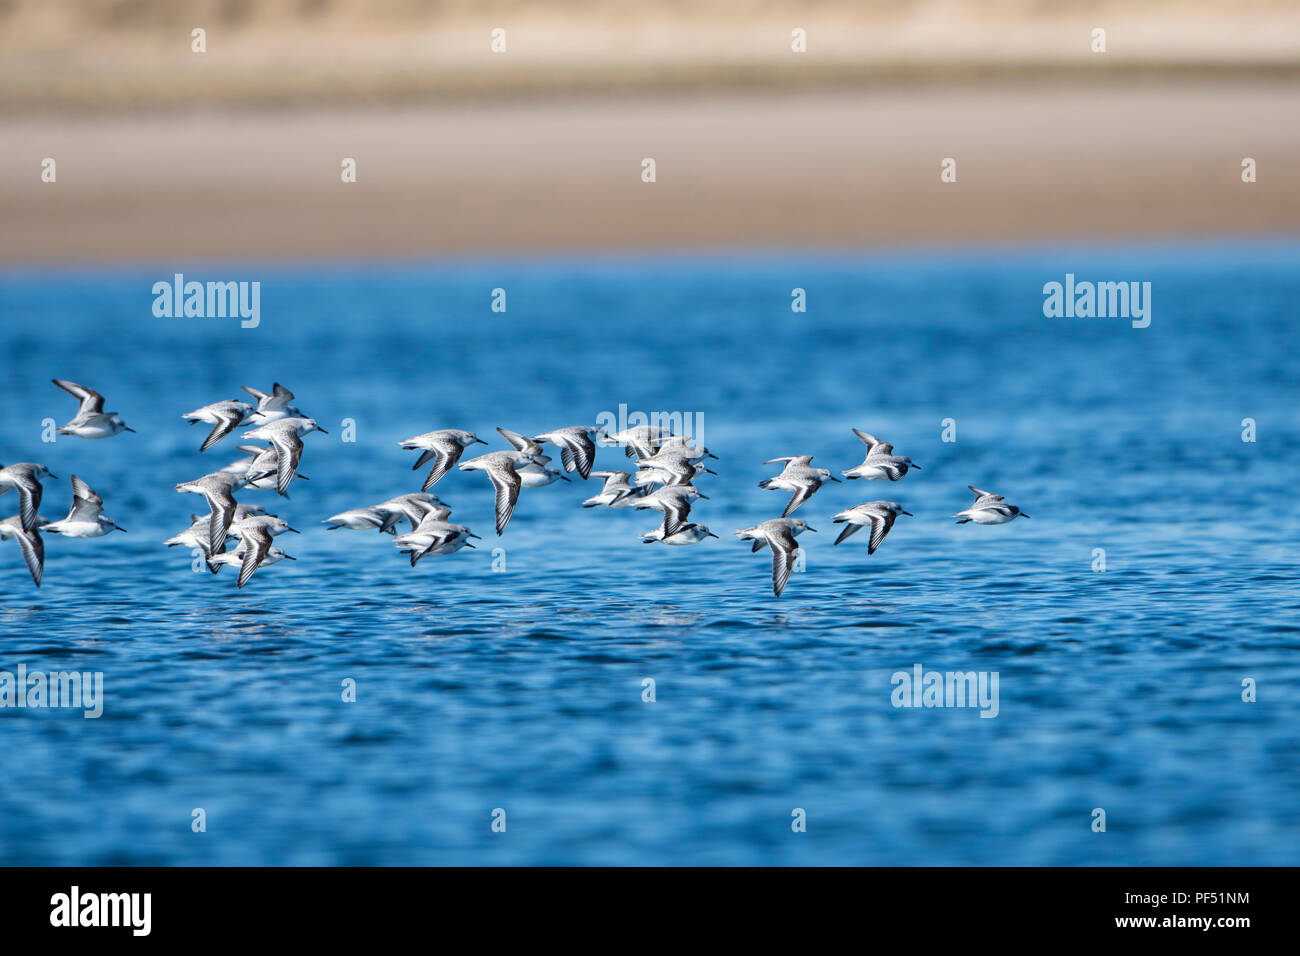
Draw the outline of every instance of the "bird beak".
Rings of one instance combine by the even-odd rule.
[[[293,533],[302,533],[296,529],[290,527],[289,526],[286,530]]]
[[[128,426],[123,425],[123,430],[134,433],[136,432],[136,430]]]
[[[570,479],[566,476],[560,475],[561,479],[567,481],[571,481],[571,479]]]
[[[470,443],[472,444],[477,443],[487,444],[489,443],[484,440],[476,437],[474,442]]]
[[[470,538],[479,539],[481,540],[481,536],[471,533],[470,532],[467,536]]]
[[[708,468],[704,468],[703,471],[708,474],[715,475],[716,477],[717,473]]]
[[[283,557],[288,560],[297,560],[296,557],[285,554]]]
[[[711,537],[718,538],[719,536],[709,531],[706,535],[707,537]]]
[[[805,530],[816,533],[817,529],[813,528],[810,526],[806,526]]]
[[[918,464],[912,463],[911,467],[917,470],[921,470],[921,466]]]
[[[119,526],[115,526],[115,530],[120,531],[124,533],[126,533],[126,529]]]
[[[319,426],[318,425],[316,430],[324,434],[329,434],[327,430],[324,429]]]
[[[477,550],[476,546],[468,542],[467,541],[465,547]]]
[[[1021,511],[1020,516],[1021,517],[1028,518],[1031,517]]]
[[[58,476],[51,473],[47,475],[49,476],[48,477],[53,480],[58,480]]]
[[[910,516],[914,516],[912,513],[904,511],[899,512],[904,515]]]
[[[717,456],[711,453],[707,452],[706,453],[706,457],[716,460],[719,460]]]
[[[700,494],[697,496],[701,499],[706,500],[710,500],[708,496],[703,494]]]
[[[830,476],[830,480],[833,482],[840,483],[840,479],[833,477],[835,476]]]

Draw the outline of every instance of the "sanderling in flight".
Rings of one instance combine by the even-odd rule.
[[[559,480],[570,481],[564,474],[557,469],[548,465],[552,458],[545,455],[542,445],[537,441],[499,426],[496,430],[518,451],[532,455],[533,461],[519,469],[523,488],[534,488],[547,486]]]
[[[422,453],[411,470],[417,470],[432,458],[435,462],[421,488],[421,492],[426,492],[442,478],[460,459],[466,447],[476,443],[488,444],[470,431],[455,429],[440,429],[412,437],[398,443],[403,449],[423,449]]]
[[[42,464],[24,462],[6,466],[0,466],[0,496],[15,488],[19,494],[20,512],[24,529],[30,531],[36,526],[37,514],[43,495],[41,480],[45,478],[58,479]]]
[[[853,427],[854,434],[863,442],[867,449],[864,461],[854,468],[841,472],[848,479],[890,480],[895,482],[905,476],[910,467],[920,470],[921,466],[917,465],[908,457],[893,455],[893,445],[881,441],[873,436]]]
[[[571,426],[558,429],[536,436],[533,441],[540,443],[550,443],[560,448],[563,467],[566,472],[577,471],[585,481],[589,476],[595,461],[595,439],[600,430],[593,426]]]
[[[434,495],[426,493],[415,493],[397,497],[373,506],[353,509],[325,519],[328,529],[347,528],[355,530],[365,530],[376,529],[382,533],[397,535],[396,526],[402,518],[407,518],[413,531],[428,514],[442,521],[451,514],[452,509],[443,503]]]
[[[987,525],[991,525],[1009,522],[1018,516],[1028,518],[1017,506],[1005,504],[1003,496],[987,492],[968,485],[968,489],[976,495],[976,501],[968,508],[954,515],[958,519],[957,524],[972,522]]]
[[[168,547],[184,546],[192,550],[197,549],[208,555],[210,546],[210,527],[211,515],[191,515],[191,526],[163,543]],[[262,506],[253,504],[237,504],[228,533],[229,537],[239,538],[238,522],[247,517],[267,514]]]
[[[862,527],[870,524],[872,529],[868,550],[869,555],[874,554],[892,527],[898,515],[913,516],[897,502],[878,500],[857,505],[833,516],[833,522],[846,524],[833,544],[837,545],[849,537]]]
[[[103,499],[83,481],[73,474],[71,481],[74,497],[72,506],[67,516],[62,520],[45,524],[39,529],[44,532],[61,534],[68,537],[79,538],[99,537],[114,530],[125,532],[127,530],[120,527],[112,520],[102,515]]]
[[[604,479],[604,484],[601,491],[582,502],[584,508],[601,506],[614,507],[632,507],[647,491],[645,487],[633,488],[629,485],[630,475],[627,471],[592,471],[589,476]]]
[[[784,511],[782,517],[786,517],[800,506],[828,480],[838,483],[839,479],[834,478],[829,470],[811,467],[812,455],[805,455],[776,458],[768,460],[764,464],[783,462],[786,466],[778,476],[759,482],[759,488],[793,492],[793,496]]]
[[[673,436],[669,428],[651,425],[633,426],[613,434],[601,434],[602,444],[623,446],[628,458],[637,459],[651,457],[662,443]]]
[[[805,531],[817,531],[800,519],[783,517],[769,520],[751,528],[738,530],[736,534],[739,539],[753,541],[752,552],[758,552],[765,543],[771,548],[773,556],[773,567],[772,576],[774,595],[779,597],[786,586],[798,551],[795,537]]]
[[[285,495],[288,487],[296,475],[303,448],[301,436],[313,431],[319,431],[324,434],[329,434],[312,419],[289,417],[275,420],[269,424],[245,432],[245,437],[269,441],[277,452],[276,489],[279,494]]]
[[[250,445],[236,445],[236,450],[243,453],[244,457],[231,462],[219,470],[222,472],[243,475],[248,474],[261,456],[275,450],[268,445]],[[273,473],[274,468],[273,461],[270,469]]]
[[[412,568],[423,556],[452,554],[465,547],[474,548],[468,539],[480,537],[473,534],[467,526],[448,523],[429,514],[414,531],[395,537],[394,542],[401,553],[409,555]]]
[[[211,555],[207,564],[215,574],[225,564],[238,564],[240,569],[237,581],[237,588],[242,588],[260,566],[272,564],[284,559],[297,560],[272,544],[272,534],[266,527],[246,525],[242,529],[241,544],[233,551]]]
[[[708,500],[708,496],[702,494],[692,484],[664,486],[644,495],[633,507],[637,510],[654,509],[664,513],[662,530],[666,536],[673,536],[685,523],[691,509],[691,502],[698,498]]]
[[[700,541],[707,537],[719,537],[703,525],[688,522],[680,525],[673,531],[669,532],[662,526],[644,533],[640,537],[643,543],[650,543],[661,542],[666,545],[675,546],[689,545]]]
[[[518,451],[499,451],[489,453],[459,464],[460,470],[473,471],[485,471],[495,488],[495,518],[496,534],[501,535],[510,521],[518,499],[522,481],[519,471],[535,460],[530,453]]]
[[[78,399],[80,404],[77,414],[65,425],[57,429],[58,434],[71,435],[88,439],[101,439],[116,435],[122,431],[135,432],[115,412],[103,413],[104,397],[94,390],[70,381],[53,379],[53,384],[68,392]]]
[[[40,587],[43,576],[44,552],[44,543],[37,529],[24,529],[20,514],[0,520],[0,542],[13,538],[17,539],[22,555],[36,587]],[[45,523],[45,519],[37,517],[38,523]]]
[[[202,494],[210,506],[208,555],[222,554],[227,534],[235,515],[237,504],[233,496],[233,490],[246,486],[247,480],[244,476],[217,472],[175,486],[177,491]]]
[[[656,484],[673,486],[691,483],[700,474],[717,474],[699,462],[688,457],[679,450],[659,453],[651,457],[636,460],[638,471],[634,479],[635,485],[644,486]]]
[[[251,426],[264,425],[283,418],[301,418],[305,417],[299,408],[291,403],[295,395],[279,383],[274,383],[272,393],[268,394],[247,386],[240,387],[258,401],[257,409],[246,418],[246,425]]]
[[[200,451],[204,452],[232,431],[254,411],[253,406],[236,400],[223,400],[200,408],[181,416],[192,424],[201,422],[212,424],[213,428],[201,446]]]
[[[689,444],[689,439],[683,436],[669,436],[661,442],[655,455],[674,452],[680,452],[689,459],[696,460],[707,458],[718,460],[716,455],[712,454],[706,447]],[[653,460],[654,455],[646,456]]]

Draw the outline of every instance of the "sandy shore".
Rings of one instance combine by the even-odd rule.
[[[7,228],[0,230],[0,263],[180,262],[189,259],[452,255],[807,244],[836,246],[1075,237],[1148,237],[1300,231],[1300,123],[1300,81],[1104,82],[1057,81],[1037,83],[933,84],[857,90],[605,97],[380,108],[310,109],[7,118],[0,126],[0,202]],[[358,183],[340,182],[342,158],[357,159]],[[1258,183],[1241,182],[1242,157],[1258,161]],[[957,183],[939,181],[944,157],[957,160]],[[40,181],[44,157],[57,160],[57,182]],[[657,182],[640,180],[644,157],[657,161]]]

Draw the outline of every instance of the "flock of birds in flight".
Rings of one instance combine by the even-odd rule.
[[[414,470],[433,462],[420,491],[335,515],[323,521],[331,529],[377,530],[388,534],[413,566],[425,556],[453,554],[479,538],[467,526],[450,522],[451,509],[429,490],[454,468],[485,473],[495,490],[495,533],[504,534],[522,490],[570,480],[568,474],[604,480],[601,490],[581,503],[585,506],[661,511],[662,524],[640,536],[643,542],[683,547],[715,536],[708,527],[688,520],[694,500],[708,498],[693,485],[699,475],[716,475],[704,462],[717,456],[663,427],[643,424],[610,435],[595,426],[563,427],[531,438],[501,427],[496,430],[512,447],[461,461],[467,447],[487,443],[468,430],[438,429],[399,442],[402,448],[421,451]],[[199,452],[206,452],[241,425],[243,439],[264,442],[237,446],[243,457],[212,473],[175,485],[177,491],[203,495],[210,509],[207,515],[191,515],[191,526],[164,543],[197,550],[213,574],[228,564],[239,568],[236,586],[242,588],[258,568],[292,557],[273,544],[274,537],[297,529],[259,505],[236,502],[234,493],[246,489],[273,489],[284,498],[298,474],[306,434],[326,431],[293,404],[294,394],[276,382],[270,394],[242,385],[257,405],[233,399],[212,403],[182,416],[186,421],[213,425]],[[103,514],[103,499],[76,475],[71,476],[73,499],[67,518],[52,522],[38,515],[44,479],[55,478],[44,465],[26,462],[0,467],[0,495],[16,489],[20,512],[0,521],[0,540],[17,539],[34,583],[40,587],[44,565],[43,532],[85,539],[125,530]],[[766,544],[773,554],[772,583],[778,598],[787,584],[799,547],[795,538],[812,529],[803,519],[789,517],[826,482],[840,482],[826,469],[813,467],[810,454],[769,459],[764,464],[784,464],[780,474],[759,483],[759,488],[792,493],[781,516],[735,532],[757,552]],[[55,379],[53,383],[80,400],[78,412],[57,434],[90,439],[108,438],[130,429],[118,414],[104,411],[102,394],[73,382]],[[836,546],[863,527],[871,526],[868,554],[875,554],[899,515],[910,515],[898,502],[875,499],[833,515],[833,522],[845,525],[835,542]],[[841,474],[847,479],[898,481],[918,466],[908,457],[893,455],[893,446],[855,428],[853,432],[867,448],[863,462]],[[969,486],[977,500],[955,515],[959,523],[1001,524],[1026,515],[1000,496]],[[636,471],[594,470],[597,443],[622,446]],[[545,446],[558,447],[563,471],[551,465]],[[409,522],[409,530],[399,533],[401,521]]]

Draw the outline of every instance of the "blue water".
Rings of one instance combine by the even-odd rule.
[[[34,590],[13,541],[0,545],[0,669],[102,671],[105,714],[93,721],[72,710],[0,710],[0,863],[17,864],[1300,864],[1300,624],[1296,583],[1300,246],[1227,240],[1188,245],[929,251],[867,256],[774,255],[286,268],[226,264],[0,275],[0,461],[42,460],[53,472],[42,513],[62,517],[71,473],[87,479],[128,534],[89,540],[50,539],[44,587]],[[322,529],[325,516],[419,488],[400,438],[437,427],[534,432],[586,422],[618,407],[688,413],[719,460],[693,515],[722,536],[685,549],[639,544],[648,514],[577,507],[596,481],[527,490],[503,539],[494,536],[485,477],[455,471],[434,489],[481,535],[480,549],[408,565],[385,535]],[[264,568],[239,592],[232,573],[194,573],[187,552],[161,546],[203,503],[171,488],[235,457],[232,439],[200,456],[206,426],[187,426],[182,411],[284,381],[331,434],[311,435],[291,500],[245,491],[306,532],[277,540],[299,559]],[[901,481],[827,485],[798,513],[821,532],[804,536],[806,568],[774,599],[768,553],[752,555],[732,532],[779,514],[786,496],[758,489],[768,457],[805,453],[838,472],[862,458],[851,425],[873,431],[924,466]],[[151,285],[180,267],[192,279],[260,280],[262,323],[153,317]],[[1071,272],[1081,279],[1151,281],[1153,323],[1140,331],[1121,319],[1044,319],[1041,286]],[[891,674],[924,670],[997,672],[1000,710],[894,708]],[[67,420],[76,408],[51,377],[93,384],[138,432],[103,441],[41,441],[42,419]],[[885,496],[911,510],[871,558],[863,534],[833,548],[835,510]],[[948,516],[969,504],[968,483],[999,492],[1033,516],[1002,527],[956,526]],[[619,449],[601,449],[599,467],[627,467]],[[790,311],[792,288],[807,290],[808,312]],[[508,312],[491,312],[491,289],[506,289]],[[1243,679],[1256,681],[1258,702],[1241,701]],[[1092,832],[1093,808],[1106,810],[1107,832]],[[1241,441],[1244,418],[1257,422],[1257,442]],[[191,832],[193,809],[205,810],[207,832]],[[795,807],[807,812],[807,832],[791,831]],[[340,700],[346,678],[357,681],[357,702]],[[642,679],[655,680],[656,701],[642,701]]]

